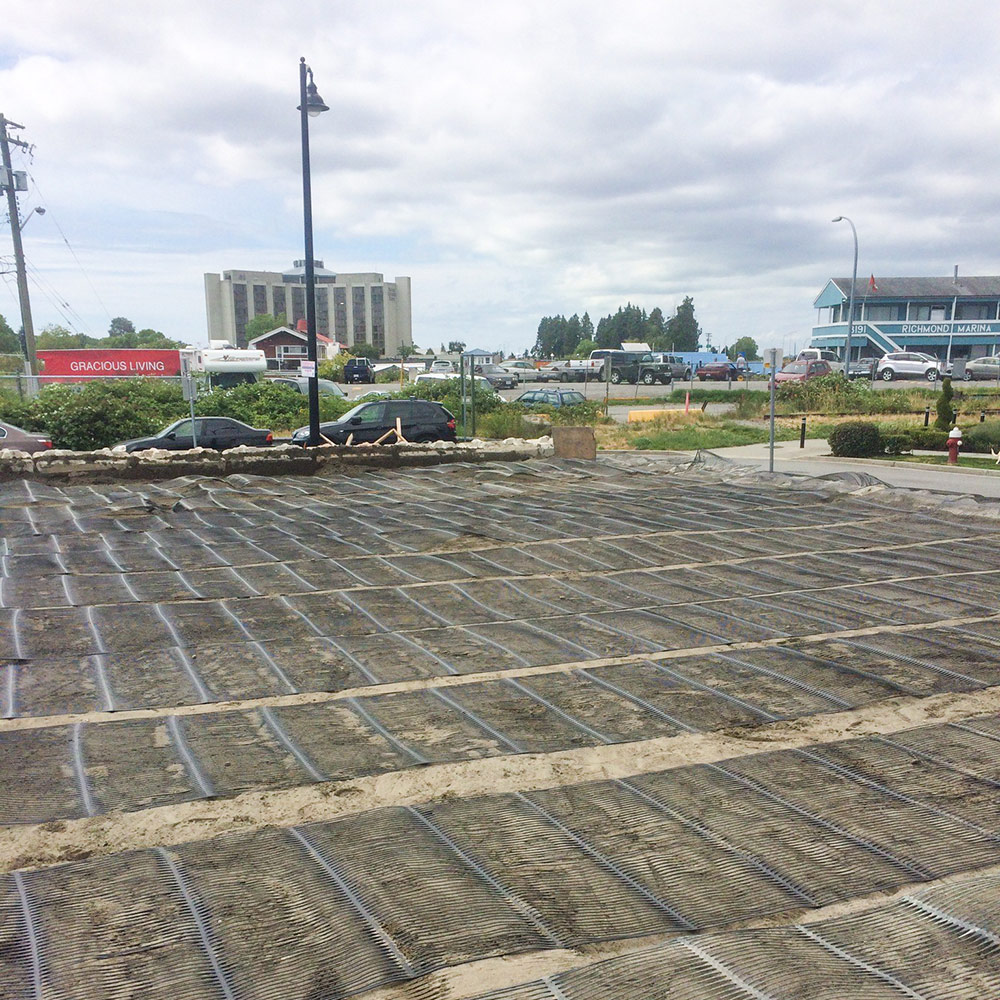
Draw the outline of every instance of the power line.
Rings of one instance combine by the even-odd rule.
[[[94,295],[107,316],[110,323],[113,318],[107,306],[101,298],[97,289],[58,222],[49,207],[48,211],[56,228],[84,276]],[[29,172],[28,176],[41,197],[42,201],[47,201],[34,176]]]

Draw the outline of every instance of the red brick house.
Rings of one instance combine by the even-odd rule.
[[[302,361],[308,357],[307,336],[304,331],[298,331],[285,326],[260,335],[249,342],[248,347],[260,350],[264,352],[269,370],[298,370]],[[335,341],[317,333],[317,354],[320,361],[333,358],[342,347]]]

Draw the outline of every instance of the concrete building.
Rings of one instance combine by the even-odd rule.
[[[1000,276],[980,276],[960,277],[956,268],[953,277],[913,277],[859,278],[854,288],[854,317],[851,352],[852,360],[864,357],[880,357],[885,353],[910,350],[924,352],[946,360],[963,358],[970,359],[998,353],[1000,346]],[[811,346],[836,350],[842,356],[845,345],[852,279],[831,278],[814,303],[818,316],[812,334]]]
[[[374,345],[383,356],[399,354],[400,345],[412,343],[410,277],[398,277],[392,282],[385,281],[382,274],[372,272],[339,274],[325,269],[321,260],[314,262],[315,277],[317,334],[330,338],[350,348],[359,344]],[[209,340],[226,340],[240,347],[246,347],[246,325],[253,317],[264,314],[275,315],[286,314],[288,325],[294,329],[305,316],[304,261],[299,260],[286,272],[234,270],[204,276]]]

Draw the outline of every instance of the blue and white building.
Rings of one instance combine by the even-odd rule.
[[[858,279],[854,288],[854,321],[851,336],[851,359],[879,357],[886,353],[906,350],[923,352],[945,360],[976,358],[1000,353],[1000,276],[959,277],[957,267],[953,277],[895,277]],[[818,316],[812,334],[811,346],[836,350],[842,358],[847,334],[851,279],[831,278],[814,303]]]

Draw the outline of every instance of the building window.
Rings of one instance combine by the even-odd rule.
[[[353,337],[353,344],[359,344],[368,343],[365,310],[365,286],[352,287]]]
[[[944,321],[948,319],[949,305],[944,303],[930,304],[909,303],[907,320],[912,321]]]
[[[274,314],[277,319],[282,313],[286,313],[286,307],[285,288],[282,286],[275,286],[273,289]]]
[[[293,329],[297,329],[297,321],[305,319],[305,291],[303,287],[299,286],[292,286],[291,290],[292,294],[292,314],[289,318],[289,324]]]
[[[246,327],[248,320],[248,311],[247,288],[245,284],[238,284],[234,283],[232,287],[234,307],[235,328],[238,347],[246,347]]]
[[[317,333],[328,337],[330,333],[328,297],[328,289],[324,288],[317,288],[315,301],[316,311],[316,325]]]
[[[384,356],[385,352],[385,327],[383,293],[383,286],[373,286],[371,290],[372,312],[372,343]]]
[[[865,319],[874,322],[892,322],[897,319],[898,311],[898,307],[894,305],[871,305],[866,307],[864,313]]]
[[[266,285],[256,284],[253,287],[253,296],[254,316],[261,315],[268,313],[267,305]]]
[[[334,290],[334,335],[336,340],[342,343],[346,344],[348,339],[347,332],[346,288],[337,286]]]
[[[956,319],[961,320],[991,320],[997,317],[997,303],[958,302],[956,312]]]

